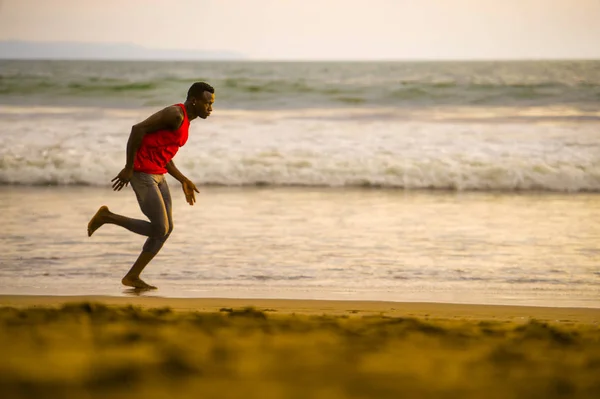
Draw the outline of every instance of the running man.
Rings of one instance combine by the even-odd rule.
[[[168,173],[181,183],[187,202],[192,206],[195,202],[195,192],[199,193],[195,185],[179,171],[173,162],[173,158],[177,152],[187,141],[190,122],[198,117],[205,119],[211,114],[214,101],[214,88],[204,82],[196,82],[189,88],[185,103],[169,106],[152,115],[145,120],[133,126],[127,143],[125,168],[112,180],[113,191],[119,191],[130,183],[133,189],[142,212],[148,217],[149,221],[134,219],[111,212],[107,206],[101,206],[89,222],[87,229],[89,237],[104,224],[115,224],[138,234],[148,237],[139,256],[129,271],[122,279],[122,284],[139,289],[157,289],[142,280],[139,275],[159,251],[173,230],[172,202],[165,174]]]

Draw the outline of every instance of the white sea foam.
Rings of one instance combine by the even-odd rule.
[[[217,112],[206,121],[193,121],[188,142],[174,159],[180,169],[198,184],[235,185],[281,185],[334,187],[357,186],[418,189],[483,190],[600,191],[600,130],[595,123],[571,123],[555,124],[533,123],[427,122],[395,117],[370,116],[366,111],[341,113],[327,110],[258,112],[235,111]],[[71,112],[39,112],[33,117],[22,112],[4,112],[0,124],[0,183],[35,185],[108,185],[124,164],[126,142],[131,125],[148,114],[148,110],[89,110],[85,117],[72,108]]]

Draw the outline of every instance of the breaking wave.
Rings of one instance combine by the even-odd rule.
[[[235,186],[351,187],[378,188],[451,190],[462,191],[521,191],[600,192],[600,160],[578,158],[558,160],[496,157],[480,159],[459,154],[434,158],[425,153],[422,158],[416,157],[406,158],[383,152],[336,159],[327,153],[294,153],[288,154],[272,151],[252,154],[228,155],[221,152],[201,152],[179,157],[177,164],[198,185]],[[0,185],[76,185],[107,186],[122,166],[122,156],[111,156],[90,152],[74,154],[61,148],[54,147],[18,154],[4,154],[0,161]]]

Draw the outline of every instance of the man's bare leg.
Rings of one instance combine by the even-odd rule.
[[[148,237],[141,253],[131,268],[122,280],[122,284],[139,289],[157,289],[140,279],[140,274],[159,251],[171,232],[173,227],[171,208],[171,198],[166,180],[162,177],[158,179],[154,176],[143,174],[133,178],[131,182],[142,211],[151,222],[127,217],[113,213],[106,206],[102,206],[92,218],[88,225],[88,235],[91,236],[98,228],[107,223],[118,225],[138,234]]]
[[[88,224],[88,236],[91,236],[98,228],[107,223],[118,225],[126,228],[141,235],[149,236],[152,231],[151,224],[148,222],[129,218],[110,212],[107,206],[101,206],[97,212],[92,218]],[[122,280],[122,284],[132,287],[143,289],[156,289],[156,287],[148,284],[139,277],[143,270],[156,254],[152,252],[143,251],[129,271]]]
[[[107,206],[101,206],[96,213],[91,219],[88,224],[87,230],[90,237],[94,232],[104,224],[113,224],[118,225],[138,234],[145,236],[150,236],[152,233],[152,227],[150,222],[130,218],[113,213],[109,210]]]
[[[107,217],[110,212],[107,206],[101,206],[94,216],[90,220],[87,228],[88,236],[91,237],[94,232],[106,222]]]
[[[151,252],[142,251],[138,258],[129,271],[122,280],[122,284],[128,286],[136,288],[147,289],[156,289],[157,287],[150,285],[145,282],[139,277],[141,273],[148,263],[153,259],[156,254]]]

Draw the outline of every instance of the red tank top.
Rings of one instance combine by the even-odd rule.
[[[175,130],[162,130],[146,134],[143,138],[134,161],[134,170],[140,172],[151,174],[167,174],[166,164],[171,161],[178,151],[187,141],[190,122],[187,113],[183,104],[176,104],[183,110],[184,118],[180,127]]]

